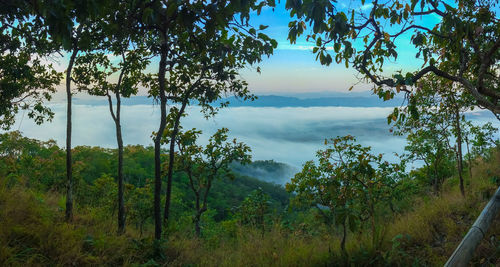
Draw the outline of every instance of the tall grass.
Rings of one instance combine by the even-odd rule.
[[[347,256],[340,253],[338,230],[322,227],[312,234],[297,227],[293,230],[283,227],[278,220],[264,231],[252,227],[239,225],[236,221],[227,221],[213,225],[211,231],[207,230],[204,238],[198,239],[185,227],[170,232],[164,243],[160,245],[161,255],[156,254],[158,246],[149,238],[140,238],[139,232],[129,225],[126,235],[116,236],[115,218],[108,216],[97,207],[78,210],[73,223],[65,223],[61,203],[65,203],[63,197],[53,192],[41,193],[19,186],[13,186],[4,179],[0,179],[0,266],[19,266],[23,265],[38,266],[94,266],[98,265],[117,266],[154,266],[158,265],[179,266],[375,266],[408,266],[413,265],[435,266],[442,265],[457,246],[497,187],[496,181],[500,176],[500,152],[498,149],[489,160],[476,160],[471,177],[466,177],[467,187],[466,198],[461,197],[456,178],[448,179],[440,196],[422,195],[412,198],[412,208],[389,217],[378,218],[377,225],[380,241],[373,246],[370,231],[350,233],[346,244]],[[476,252],[473,264],[499,264],[499,243],[491,236],[500,236],[500,225],[498,217]],[[152,236],[147,228],[144,236]]]

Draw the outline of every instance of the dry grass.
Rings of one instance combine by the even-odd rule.
[[[128,227],[127,234],[119,237],[115,235],[115,219],[105,218],[95,210],[79,210],[73,223],[69,224],[63,221],[62,197],[54,193],[39,194],[20,187],[9,188],[0,181],[0,266],[19,266],[23,265],[40,266],[63,266],[68,265],[87,266],[104,265],[115,266],[119,265],[136,266],[146,263],[150,266],[160,263],[171,266],[346,266],[346,258],[341,256],[338,235],[327,231],[314,235],[282,229],[279,224],[263,233],[255,229],[227,223],[227,231],[210,239],[197,239],[182,233],[172,233],[164,246],[165,258],[150,259],[155,256],[151,239],[141,239],[133,227]],[[346,247],[352,266],[384,265],[403,266],[414,264],[435,266],[442,265],[458,244],[497,187],[491,178],[500,176],[500,150],[488,161],[477,161],[473,171],[473,179],[467,178],[467,196],[463,199],[458,189],[456,178],[448,180],[440,197],[422,196],[415,198],[412,210],[399,214],[392,220],[378,222],[378,229],[383,234],[380,244],[374,247],[369,233],[349,233]],[[487,237],[479,247],[473,262],[477,264],[487,262],[498,264],[498,241],[491,242],[489,237],[493,235],[500,236],[500,223],[494,223]],[[152,236],[149,231],[144,236]]]
[[[393,221],[379,222],[378,228],[383,234],[380,246],[372,247],[370,233],[355,234],[351,232],[346,246],[352,265],[379,265],[383,263],[398,266],[405,266],[411,264],[437,266],[443,265],[469,229],[497,187],[492,181],[492,176],[500,174],[500,150],[496,152],[488,162],[477,161],[473,170],[473,179],[467,178],[467,193],[465,198],[461,196],[458,186],[457,178],[450,179],[445,186],[441,196],[422,196],[414,199],[413,209],[397,216]],[[309,236],[298,233],[294,234],[276,228],[262,236],[258,231],[240,229],[237,240],[221,240],[215,248],[193,239],[180,239],[172,241],[171,246],[179,252],[177,261],[173,262],[175,266],[181,266],[186,263],[203,266],[340,266],[345,265],[339,251],[339,239],[337,235],[326,234],[317,236]],[[496,261],[498,243],[493,245],[486,239],[479,247],[472,262],[479,263],[489,259],[492,263]],[[487,236],[500,236],[500,224],[494,223]],[[395,246],[394,237],[398,237],[399,246]]]
[[[117,265],[125,264],[133,259],[130,238],[130,234],[119,237],[115,235],[110,222],[104,221],[98,222],[87,214],[78,214],[72,223],[64,222],[63,213],[60,207],[61,197],[55,194],[42,195],[22,188],[16,187],[8,189],[5,185],[0,184],[0,266],[17,266],[21,265],[38,266],[56,265],[61,266],[76,265],[74,266]]]

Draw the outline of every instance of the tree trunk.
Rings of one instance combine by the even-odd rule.
[[[116,127],[116,133],[118,148],[118,234],[120,235],[125,232],[125,226],[126,222],[124,202],[124,188],[123,165],[123,143],[121,125],[120,119],[121,109],[121,101],[119,91],[116,92],[117,105],[115,125]]]
[[[439,196],[440,190],[440,181],[438,173],[437,166],[439,161],[437,159],[434,164],[434,170],[435,182],[434,187],[436,195]]]
[[[371,222],[372,240],[372,245],[375,249],[376,245],[377,237],[375,221],[375,215],[374,204],[371,200],[369,205],[370,211]]]
[[[472,180],[472,164],[470,151],[469,146],[469,141],[467,135],[466,135],[465,139],[467,150],[468,167],[469,175],[469,179]]]
[[[464,184],[462,172],[463,170],[463,165],[462,144],[462,135],[460,123],[460,115],[458,107],[455,110],[455,119],[457,135],[457,141],[456,139],[457,145],[457,166],[460,184],[460,189],[462,196],[466,197],[465,196]]]
[[[140,234],[139,238],[142,238],[143,233],[143,229],[144,221],[141,221],[140,224]]]
[[[434,164],[433,168],[434,174],[434,180],[436,183],[434,184],[434,188],[436,191],[436,196],[439,196],[440,191],[441,187],[441,177],[439,177],[439,174],[438,167],[440,163],[441,160],[438,156],[438,158],[434,160]],[[436,154],[437,155],[439,155],[441,152],[439,149]]]
[[[154,210],[155,232],[155,239],[157,240],[161,239],[162,227],[161,204],[161,188],[162,184],[161,173],[161,139],[166,126],[166,101],[165,88],[166,62],[167,58],[166,49],[166,44],[162,44],[162,50],[159,65],[159,85],[160,107],[161,114],[160,115],[160,125],[155,137],[154,144],[155,156],[154,154],[155,168],[155,177],[154,200]]]
[[[393,200],[389,201],[389,205],[390,209],[392,212],[392,213],[396,213],[396,211],[394,207],[394,205],[392,201]]]
[[[197,211],[197,213],[195,217],[195,229],[196,237],[198,237],[198,239],[201,235],[201,229],[200,224],[201,214],[200,212],[202,211]]]
[[[118,148],[118,166],[117,170],[118,188],[118,225],[117,234],[120,235],[125,232],[125,223],[126,223],[124,203],[124,189],[123,166],[123,143],[121,127],[121,101],[120,90],[122,79],[124,74],[124,70],[122,67],[115,90],[115,96],[117,104],[116,111],[116,115],[113,109],[113,102],[108,90],[106,93],[108,100],[109,108],[111,116],[115,124],[116,136]],[[125,57],[124,62],[125,64]]]
[[[201,236],[201,232],[200,223],[202,211],[200,207],[200,191],[195,191],[195,202],[196,214],[194,219],[195,227],[195,232],[197,237],[199,237]]]
[[[173,174],[175,151],[175,142],[179,129],[180,119],[185,110],[187,103],[186,99],[182,104],[181,108],[175,119],[174,128],[171,134],[170,138],[169,157],[169,161],[167,177],[167,184],[165,204],[164,211],[164,223],[167,223],[170,213],[169,213],[171,201],[171,194],[172,186]]]
[[[73,221],[73,188],[72,165],[71,143],[72,129],[72,104],[71,81],[71,74],[75,59],[79,49],[75,47],[71,55],[66,73],[66,83],[67,105],[67,118],[66,141],[66,167],[67,185],[66,202],[66,206],[65,217],[66,221]]]
[[[346,252],[345,246],[347,234],[346,223],[347,219],[348,218],[344,219],[342,224],[343,228],[343,233],[340,246],[342,252],[345,256]]]

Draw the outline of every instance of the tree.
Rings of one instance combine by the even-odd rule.
[[[451,129],[453,126],[452,113],[450,113],[448,108],[444,108],[443,114],[440,113],[443,106],[440,95],[435,93],[435,89],[427,84],[427,86],[423,86],[416,96],[410,98],[409,103],[406,107],[395,108],[393,113],[388,116],[388,122],[394,122],[394,134],[399,135],[406,135],[407,139],[407,145],[404,149],[408,152],[407,159],[413,161],[423,161],[427,175],[434,187],[434,191],[437,195],[440,191],[440,186],[444,180],[449,174],[447,162],[451,160],[452,150],[450,143]]]
[[[474,102],[469,95],[464,93],[448,81],[431,75],[427,78],[421,79],[418,83],[418,89],[409,96],[408,105],[396,108],[388,117],[388,122],[393,122],[396,129],[395,133],[401,135],[408,134],[409,144],[407,148],[414,160],[421,160],[425,162],[428,173],[433,169],[435,191],[438,192],[439,184],[445,177],[439,177],[439,173],[443,174],[442,170],[446,167],[442,160],[446,161],[446,155],[452,152],[455,156],[456,169],[459,179],[461,194],[465,196],[463,172],[463,155],[462,148],[465,140],[467,148],[472,129],[476,127],[470,122],[466,120],[465,112],[474,109]]]
[[[48,38],[52,41],[54,51],[66,51],[69,55],[69,61],[66,69],[65,82],[67,101],[66,153],[67,190],[66,199],[66,208],[65,217],[67,221],[71,221],[73,217],[73,186],[71,145],[72,125],[72,93],[71,86],[74,63],[77,55],[82,52],[86,52],[92,50],[98,28],[92,28],[92,26],[114,8],[115,1],[101,1],[98,3],[94,1],[80,1],[65,0],[57,2],[49,1],[34,1],[25,4],[28,11],[26,15],[29,19],[31,15],[35,21],[39,21],[43,26],[47,28],[47,33],[41,37]]]
[[[123,143],[121,123],[121,97],[129,97],[136,94],[139,86],[143,81],[145,77],[143,72],[149,63],[146,50],[142,47],[136,47],[140,40],[131,41],[133,34],[126,34],[127,29],[120,30],[122,36],[113,36],[114,33],[108,33],[108,38],[99,44],[98,51],[78,56],[75,63],[74,79],[80,91],[86,91],[92,95],[103,96],[107,97],[110,113],[115,125],[117,143],[118,147],[118,164],[117,168],[118,190],[118,234],[122,234],[125,230],[125,212],[124,189],[123,164]],[[115,63],[110,60],[109,56],[120,58],[119,62]],[[109,22],[108,25],[115,25],[107,30],[115,30],[117,22]],[[119,77],[115,83],[111,81],[117,73]],[[116,109],[113,105],[113,95],[116,102]],[[107,26],[102,25],[105,29]]]
[[[45,1],[2,1],[0,36],[2,40],[0,64],[2,95],[0,101],[4,104],[0,110],[3,126],[8,128],[12,123],[13,116],[18,112],[19,108],[31,110],[28,115],[34,118],[37,123],[42,123],[45,117],[51,118],[52,112],[42,104],[44,99],[50,99],[50,93],[54,91],[54,86],[59,83],[61,75],[54,71],[51,65],[42,64],[42,57],[64,50],[70,54],[69,61],[66,72],[67,114],[67,161],[66,165],[67,177],[66,219],[71,221],[73,214],[71,143],[71,72],[77,53],[89,43],[89,38],[82,38],[88,18],[96,18],[98,13],[106,9],[107,1],[103,1],[98,9],[94,1],[72,1],[66,0],[61,2]]]
[[[34,119],[37,124],[43,123],[45,119],[51,119],[53,115],[52,111],[44,104],[44,100],[50,100],[51,96],[62,77],[61,73],[56,72],[52,65],[47,63],[49,56],[58,48],[47,38],[49,30],[42,20],[32,18],[32,6],[26,1],[2,1],[2,8],[0,12],[0,91],[0,127],[7,131],[15,121],[15,115],[21,110],[27,110],[30,118]]]
[[[488,157],[490,153],[487,153],[488,149],[493,145],[497,144],[498,146],[499,141],[493,139],[494,133],[498,131],[498,129],[494,127],[491,122],[489,122],[483,125],[474,125],[471,121],[467,121],[464,130],[464,138],[466,146],[467,152],[466,157],[467,155],[469,178],[471,179],[473,178],[472,171],[472,164],[473,166],[472,157]]]
[[[173,165],[175,161],[175,142],[180,126],[180,120],[185,114],[186,107],[194,102],[202,107],[202,112],[207,116],[214,115],[218,109],[211,104],[222,97],[231,94],[245,100],[254,98],[247,89],[247,83],[238,77],[238,71],[248,63],[259,61],[264,47],[260,47],[259,42],[236,35],[230,36],[228,32],[224,31],[213,36],[207,35],[202,28],[197,28],[195,36],[186,36],[182,42],[178,42],[179,46],[177,50],[182,51],[178,57],[178,64],[169,69],[167,97],[172,103],[178,105],[170,108],[167,121],[167,127],[162,140],[170,145],[169,150],[169,165],[167,169],[167,187],[164,214],[164,222],[168,221],[169,215],[173,169]],[[256,43],[252,48],[248,47],[247,42]]]
[[[248,224],[253,226],[258,227],[264,232],[265,228],[265,218],[268,213],[270,208],[270,197],[259,187],[258,189],[253,191],[243,200],[241,204],[238,208],[237,214],[242,224]]]
[[[411,150],[414,155],[413,159],[419,159],[424,161],[429,172],[430,164],[439,169],[442,164],[432,163],[432,159],[439,161],[443,159],[444,150],[451,150],[455,155],[456,169],[459,177],[461,194],[465,196],[463,173],[463,155],[462,150],[464,133],[468,124],[466,122],[464,113],[469,110],[474,110],[474,102],[469,95],[464,93],[450,82],[431,75],[429,77],[422,79],[418,82],[418,89],[413,93],[409,97],[407,106],[395,108],[393,113],[388,116],[388,123],[393,122],[397,129],[395,133],[400,135],[411,134],[408,138],[410,144],[407,148]],[[435,188],[437,193],[439,179],[435,176]],[[437,170],[435,170],[433,175],[437,175]]]
[[[346,253],[345,246],[347,235],[347,227],[354,231],[360,221],[371,219],[372,242],[375,246],[376,239],[375,218],[375,205],[385,204],[392,200],[391,194],[395,193],[397,185],[401,178],[397,175],[404,171],[403,165],[389,163],[382,160],[382,155],[375,156],[370,153],[370,148],[356,144],[356,139],[352,135],[325,140],[325,145],[330,145],[327,149],[317,151],[318,164],[311,161],[305,163],[301,172],[297,173],[286,186],[287,191],[295,193],[295,201],[315,207],[324,217],[326,222],[331,225],[335,223],[342,225],[343,232],[340,244],[343,253]]]
[[[289,39],[293,44],[305,31],[308,25],[313,27],[307,39],[315,40],[315,46],[313,51],[322,64],[329,65],[333,60],[327,48],[332,47],[336,63],[344,62],[346,66],[352,65],[367,80],[375,84],[373,91],[385,99],[392,98],[397,91],[411,92],[411,88],[417,81],[431,73],[456,84],[462,92],[471,95],[475,100],[476,104],[491,111],[498,117],[500,113],[500,92],[498,71],[500,56],[500,23],[497,10],[499,1],[487,0],[464,1],[458,0],[450,2],[438,0],[412,0],[408,3],[393,0],[384,2],[374,0],[369,4],[362,0],[360,5],[352,5],[346,10],[336,5],[336,1],[303,1],[287,0],[286,7],[296,19],[289,24]],[[415,71],[406,72],[398,71],[390,77],[383,76],[386,61],[398,59],[399,40],[411,33],[411,44],[418,52],[415,58],[423,60],[423,65]],[[435,24],[428,21],[434,15],[439,18]]]
[[[234,139],[228,143],[228,128],[222,128],[209,138],[208,144],[204,147],[200,146],[196,144],[197,139],[201,132],[195,129],[189,130],[184,133],[179,134],[178,144],[179,158],[177,167],[180,171],[185,172],[189,179],[190,187],[195,196],[195,212],[194,219],[196,236],[201,236],[201,226],[200,228],[201,217],[208,208],[207,203],[209,193],[214,181],[224,176],[235,179],[230,167],[231,162],[237,161],[243,164],[250,163],[251,156],[249,155],[250,149],[247,145],[238,142]]]
[[[162,181],[161,176],[161,141],[167,122],[167,100],[178,100],[180,96],[173,91],[174,99],[169,99],[169,86],[166,74],[173,70],[177,66],[182,65],[186,58],[183,50],[177,49],[190,41],[196,40],[199,35],[206,36],[199,39],[206,40],[217,39],[221,36],[232,41],[226,44],[231,48],[231,43],[236,41],[252,56],[252,60],[246,60],[250,63],[258,62],[263,54],[269,55],[277,45],[275,41],[264,35],[248,24],[250,12],[255,11],[259,12],[266,5],[274,6],[274,1],[253,1],[244,2],[224,1],[215,1],[208,3],[203,2],[175,1],[152,1],[138,2],[131,10],[135,11],[130,15],[138,21],[138,25],[150,38],[148,49],[159,58],[157,75],[151,77],[156,81],[150,84],[150,94],[160,101],[160,123],[154,137],[155,153],[155,186],[154,201],[155,239],[161,239],[162,223],[160,206]],[[221,60],[230,55],[231,50],[227,51],[219,44],[219,56],[216,60]],[[172,179],[170,174],[167,183],[167,195],[170,195]],[[167,197],[165,206],[168,217],[169,197]],[[208,50],[201,50],[187,51],[202,54]],[[187,97],[188,100],[196,97]],[[170,159],[174,159],[174,153]],[[265,26],[258,29],[263,30]]]
[[[144,187],[137,187],[131,190],[130,197],[127,202],[129,213],[130,221],[136,224],[140,231],[140,236],[142,236],[145,222],[152,216],[153,212],[153,196],[152,183],[149,181],[147,181]]]

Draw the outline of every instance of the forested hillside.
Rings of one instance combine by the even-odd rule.
[[[7,185],[23,185],[41,192],[55,192],[64,193],[65,185],[65,176],[64,167],[65,153],[53,141],[43,142],[21,136],[19,132],[13,132],[0,135],[0,150],[2,155],[1,174]],[[99,206],[105,206],[114,215],[117,211],[117,207],[114,201],[117,197],[115,170],[116,166],[116,149],[106,149],[98,147],[77,147],[73,148],[75,171],[75,198],[81,208]],[[254,177],[237,175],[232,179],[226,177],[215,181],[208,201],[211,211],[211,217],[217,221],[230,218],[242,201],[253,191],[261,189],[263,193],[270,196],[270,207],[280,214],[288,203],[288,195],[283,187],[262,181]],[[128,217],[132,214],[143,216],[133,219],[142,225],[146,222],[151,223],[151,215],[148,211],[152,210],[152,203],[147,202],[152,198],[152,183],[151,178],[154,174],[154,167],[153,162],[154,152],[152,147],[126,146],[124,150],[124,160],[125,194],[129,200],[126,204]],[[181,172],[174,173],[173,200],[176,204],[173,213],[177,216],[189,214],[189,209],[193,207],[194,198],[187,179]]]
[[[93,147],[78,147],[74,148],[75,160],[75,209],[76,215],[73,223],[64,222],[64,173],[58,165],[64,164],[64,153],[55,143],[38,141],[22,137],[18,132],[1,135],[1,174],[3,178],[0,187],[0,240],[0,264],[5,265],[64,265],[68,264],[87,265],[159,265],[183,266],[191,264],[207,266],[236,266],[345,265],[347,258],[353,265],[412,265],[421,266],[442,264],[454,249],[500,183],[500,151],[498,147],[486,150],[483,155],[472,158],[472,178],[466,175],[466,198],[460,197],[459,180],[456,174],[445,179],[439,196],[427,192],[433,187],[424,179],[425,167],[411,174],[423,179],[407,180],[398,190],[399,196],[388,205],[377,203],[375,217],[376,244],[372,239],[369,221],[359,221],[348,233],[344,253],[340,247],[343,228],[328,223],[324,215],[325,209],[308,208],[298,203],[293,195],[288,195],[282,187],[244,176],[236,176],[234,180],[222,179],[216,181],[208,204],[210,208],[203,218],[201,239],[196,237],[192,221],[194,209],[192,192],[182,185],[188,183],[182,175],[175,174],[176,185],[173,190],[174,216],[178,219],[170,224],[160,253],[151,239],[154,224],[151,215],[153,190],[149,178],[153,168],[147,159],[152,157],[152,149],[140,146],[128,146],[125,150],[126,164],[134,167],[126,170],[126,199],[127,233],[121,236],[115,234],[117,186],[113,175],[112,158],[116,150]],[[493,239],[484,241],[473,258],[474,263],[487,262],[494,263],[498,258],[498,242]],[[496,223],[487,236],[500,235],[500,229]],[[288,205],[290,196],[293,201]]]

